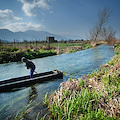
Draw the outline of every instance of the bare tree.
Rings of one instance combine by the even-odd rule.
[[[109,38],[113,39],[115,36],[116,31],[114,31],[110,26],[107,28],[103,28],[101,32],[101,35],[103,39],[104,40],[108,41]]]
[[[108,8],[104,8],[103,11],[99,11],[98,14],[98,21],[95,27],[93,27],[90,31],[90,39],[94,41],[96,44],[97,39],[98,40],[100,36],[100,34],[105,24],[108,20],[109,16],[110,18],[111,12]]]
[[[106,40],[108,44],[114,45],[115,39],[115,35],[116,31],[115,31],[110,27],[106,28],[103,28],[101,32],[101,36],[103,40]]]

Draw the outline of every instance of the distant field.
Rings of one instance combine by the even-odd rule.
[[[42,42],[44,43],[32,42],[18,42],[14,43],[16,42],[10,43],[2,43],[0,46],[0,63],[4,63],[20,61],[23,56],[29,59],[31,59],[45,57],[58,54],[66,53],[70,53],[82,50],[87,49],[91,47],[92,47],[92,46],[88,44],[84,41],[80,43],[74,42],[69,42],[63,43],[65,42],[50,43]]]
[[[87,42],[83,41],[79,43],[75,42],[71,42],[73,43],[68,42],[64,43],[65,42],[61,43],[63,42],[51,43],[50,44],[45,42],[41,43],[35,42],[30,42],[22,43],[24,42],[18,43],[12,43],[2,44],[5,46],[13,47],[17,47],[21,49],[29,49],[27,48],[32,49],[42,49],[46,50],[50,49],[48,50],[53,49],[51,50],[63,49],[79,46],[84,46],[85,44],[89,44]]]

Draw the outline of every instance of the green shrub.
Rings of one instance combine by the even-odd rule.
[[[30,52],[31,52],[31,49],[28,49],[25,51]]]
[[[84,47],[84,49],[87,49],[93,47],[91,45],[85,44]]]
[[[32,52],[25,52],[23,56],[27,58],[28,59],[34,59],[35,58],[32,54]]]
[[[8,47],[3,49],[8,52],[13,52],[19,50],[19,48],[13,47]]]
[[[18,48],[14,47],[7,47],[1,46],[0,49],[1,47],[0,51],[1,49],[0,54],[0,63],[5,63],[10,62],[21,61],[21,59],[23,56],[27,58],[27,59],[31,59],[45,57],[53,55],[56,55],[56,52],[54,51],[50,51],[52,50],[47,51],[40,49],[41,50],[36,50],[32,51],[31,49],[27,49],[23,51]]]
[[[9,62],[10,58],[9,60],[10,56],[10,53],[8,52],[3,51],[1,52],[0,53],[1,62],[3,63],[5,63]]]
[[[12,49],[12,52],[17,51],[20,49],[18,48],[14,47],[10,49]]]
[[[115,54],[117,55],[120,54],[120,52],[116,52]]]

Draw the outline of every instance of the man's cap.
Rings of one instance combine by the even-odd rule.
[[[22,62],[26,62],[26,58],[24,57],[22,57],[21,60]]]

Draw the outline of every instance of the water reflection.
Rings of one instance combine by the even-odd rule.
[[[31,88],[29,91],[29,96],[28,103],[34,102],[32,101],[35,100],[38,94],[37,93],[37,88],[36,90],[35,85],[33,85],[29,88]]]

